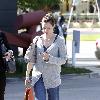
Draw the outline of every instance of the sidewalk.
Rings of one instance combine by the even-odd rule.
[[[100,77],[98,77],[94,76],[90,77],[87,75],[77,76],[79,75],[75,75],[69,76],[71,75],[67,76],[66,75],[62,77],[62,84],[60,94],[60,100],[100,100],[100,93],[99,95],[100,89]]]
[[[5,94],[5,100],[24,100],[24,81],[22,79],[16,78],[7,78],[7,82]]]
[[[68,30],[68,34],[72,34],[73,30],[77,30],[80,31],[81,34],[88,34],[86,33],[91,34],[95,34],[93,33],[98,34],[100,33],[100,28],[69,28]]]
[[[96,76],[89,77],[89,75],[80,75],[82,76],[76,75],[64,75],[60,78],[62,78],[62,85],[60,87],[60,100],[100,100],[100,77],[94,77]],[[16,78],[12,79],[7,79],[7,84],[6,89],[5,100],[25,100],[23,99],[24,95],[24,80]]]

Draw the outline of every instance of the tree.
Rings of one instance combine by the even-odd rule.
[[[23,11],[27,11],[27,9],[40,10],[42,10],[49,11],[53,9],[54,11],[54,8],[59,8],[59,5],[61,0],[17,0],[17,7],[23,10]]]

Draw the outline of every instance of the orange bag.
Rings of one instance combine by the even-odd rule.
[[[35,100],[34,97],[33,93],[33,89],[31,88],[27,88],[25,92],[25,95],[24,100]]]

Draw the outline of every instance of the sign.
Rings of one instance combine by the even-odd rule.
[[[80,45],[80,31],[76,30],[73,30],[73,38],[75,49],[75,53],[79,53]]]

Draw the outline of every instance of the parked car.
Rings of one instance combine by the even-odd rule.
[[[96,44],[96,48],[95,55],[98,60],[100,60],[100,39],[97,39],[96,42],[95,46]]]

